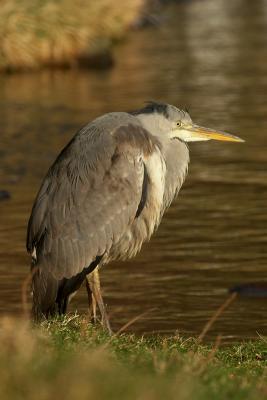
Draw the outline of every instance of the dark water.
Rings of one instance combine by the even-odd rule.
[[[21,283],[27,274],[29,261],[24,248],[26,226],[34,196],[49,165],[78,128],[99,114],[113,110],[127,110],[140,107],[145,100],[160,99],[189,109],[193,119],[200,124],[229,131],[245,139],[245,144],[211,142],[191,144],[191,161],[188,178],[177,200],[165,217],[158,232],[137,258],[127,263],[117,263],[105,267],[102,272],[104,293],[114,330],[144,311],[156,308],[131,327],[131,331],[171,333],[177,330],[184,335],[200,333],[203,326],[219,305],[226,299],[228,288],[236,284],[252,282],[267,282],[267,3],[263,1],[248,1],[203,0],[199,1],[184,1],[165,10],[162,26],[131,34],[130,40],[116,48],[117,65],[109,71],[91,72],[59,71],[0,76],[0,188],[10,191],[11,199],[0,202],[0,313],[16,314],[21,312],[20,293]],[[210,339],[220,333],[228,340],[256,337],[258,333],[267,335],[267,298],[239,298],[221,317],[210,332]],[[85,289],[81,289],[70,309],[86,312]]]

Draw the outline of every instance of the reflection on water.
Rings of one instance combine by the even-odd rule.
[[[207,142],[192,144],[189,175],[179,197],[164,219],[157,234],[136,259],[126,263],[117,263],[105,267],[102,272],[104,292],[115,329],[145,310],[157,308],[130,328],[138,332],[172,332],[176,330],[184,334],[198,334],[214,310],[226,299],[228,288],[236,284],[267,280],[267,146],[266,142],[267,122],[267,49],[266,45],[267,27],[267,7],[265,2],[226,2],[222,0],[196,0],[173,5],[167,10],[163,26],[133,33],[131,38],[117,49],[117,66],[110,71],[92,72],[59,71],[1,76],[0,119],[0,189],[9,190],[12,199],[0,202],[0,294],[0,313],[18,313],[20,309],[20,285],[28,270],[28,260],[24,246],[26,226],[34,196],[47,169],[59,151],[79,127],[99,114],[113,110],[127,110],[137,108],[147,99],[160,99],[189,109],[194,120],[199,124],[229,131],[246,139],[245,144]],[[267,334],[266,299],[243,298],[236,301],[217,322],[210,333],[211,338],[221,332],[227,340],[257,336],[256,332]],[[81,290],[70,308],[86,312],[85,290]]]

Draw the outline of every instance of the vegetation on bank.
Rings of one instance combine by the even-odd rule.
[[[110,52],[113,42],[123,37],[127,29],[139,16],[145,0],[99,0],[95,1],[87,0],[2,0],[0,10],[0,70],[36,69],[45,66],[62,66],[91,65],[105,65],[111,62]]]
[[[115,335],[111,338],[98,327],[94,327],[85,320],[74,315],[44,323],[39,327],[32,327],[24,320],[4,319],[0,320],[0,364],[1,368],[0,381],[0,396],[1,400],[12,399],[47,399],[62,398],[66,400],[76,398],[80,400],[87,399],[142,399],[146,400],[179,399],[207,400],[212,399],[267,399],[267,342],[265,338],[259,338],[259,340],[221,348],[199,345],[195,339],[184,339],[178,336],[165,338],[157,336],[149,337],[138,337],[127,334]]]

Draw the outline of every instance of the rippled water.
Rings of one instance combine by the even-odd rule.
[[[99,114],[110,111],[139,108],[145,100],[158,99],[189,109],[192,118],[199,124],[229,131],[246,139],[246,144],[209,142],[192,144],[189,175],[178,198],[165,217],[158,232],[137,258],[126,263],[116,263],[106,266],[102,271],[104,293],[114,330],[144,311],[155,308],[129,329],[138,332],[159,332],[170,333],[177,330],[184,335],[198,334],[217,307],[226,299],[228,288],[236,284],[267,281],[267,27],[267,2],[210,0],[192,1],[172,5],[163,12],[161,26],[133,33],[128,41],[119,46],[116,51],[117,66],[108,71],[45,71],[40,73],[0,76],[0,188],[10,191],[12,199],[0,202],[0,314],[21,312],[21,284],[28,271],[29,260],[24,247],[26,226],[34,196],[47,169],[58,153],[78,128]],[[239,298],[220,318],[209,333],[210,339],[220,332],[226,340],[255,337],[258,333],[267,335],[267,298]],[[83,287],[72,303],[71,309],[86,313],[86,295]]]

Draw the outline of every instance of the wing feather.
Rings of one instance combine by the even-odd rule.
[[[135,217],[142,197],[144,174],[144,166],[143,159],[149,152],[153,152],[155,141],[151,135],[140,126],[130,125],[120,126],[112,132],[98,131],[92,126],[79,132],[59,156],[48,172],[37,196],[28,225],[27,248],[30,253],[35,248],[37,252],[37,262],[43,262],[56,279],[69,278],[80,272],[99,256],[109,251],[113,243],[119,240]]]

